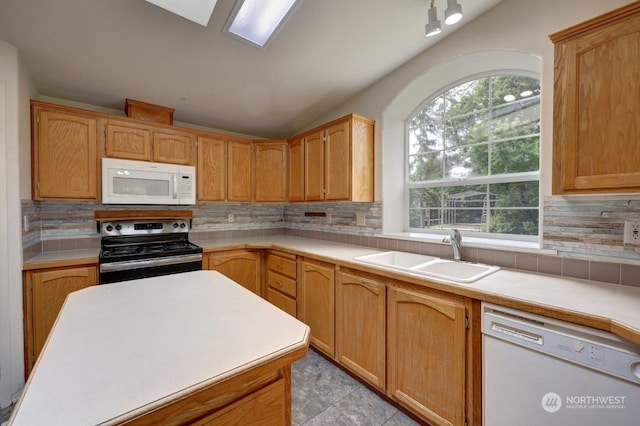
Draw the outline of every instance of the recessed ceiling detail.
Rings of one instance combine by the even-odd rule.
[[[205,27],[207,26],[210,19],[217,0],[145,0],[170,12],[178,15],[193,22],[197,23]]]

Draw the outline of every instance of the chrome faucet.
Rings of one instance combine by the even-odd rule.
[[[461,261],[461,252],[462,246],[461,239],[462,241],[461,235],[457,229],[454,229],[452,235],[444,237],[442,241],[446,243],[450,243],[453,249],[453,253],[454,261]]]

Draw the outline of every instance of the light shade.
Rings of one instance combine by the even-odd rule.
[[[273,36],[301,0],[272,0],[268,1],[260,0],[237,0],[236,4],[225,26],[224,30],[229,33],[259,47],[264,47]]]
[[[458,22],[462,19],[462,9],[460,4],[455,0],[447,0],[447,8],[445,11],[445,24],[452,25]]]
[[[425,34],[427,37],[436,35],[441,32],[441,24],[437,17],[437,8],[432,6],[428,11],[428,22],[425,28]]]
[[[207,26],[217,1],[218,0],[146,0],[146,1],[177,15],[206,27]]]

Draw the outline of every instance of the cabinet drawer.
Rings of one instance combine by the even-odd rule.
[[[273,271],[268,271],[267,276],[267,282],[268,286],[281,292],[289,295],[295,298],[296,296],[296,281],[292,279],[283,276],[277,273],[271,272]]]
[[[270,254],[267,259],[267,265],[269,270],[274,271],[291,278],[296,278],[296,260],[288,259]]]
[[[281,293],[277,291],[270,287],[267,290],[267,300],[271,303],[292,316],[296,318],[296,300]]]

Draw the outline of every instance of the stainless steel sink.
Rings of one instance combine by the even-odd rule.
[[[389,251],[374,254],[356,257],[353,259],[359,261],[376,265],[402,269],[408,269],[422,265],[435,260],[439,260],[439,258],[431,256],[398,251]]]
[[[500,269],[500,267],[481,264],[448,260],[430,256],[398,251],[389,251],[356,257],[355,256],[354,260],[367,263],[378,266],[409,272],[417,273],[426,276],[462,283],[472,283],[495,272]]]
[[[470,283],[493,273],[500,269],[498,266],[494,266],[465,262],[444,260],[440,259],[411,269],[416,272],[430,276],[463,283]]]

